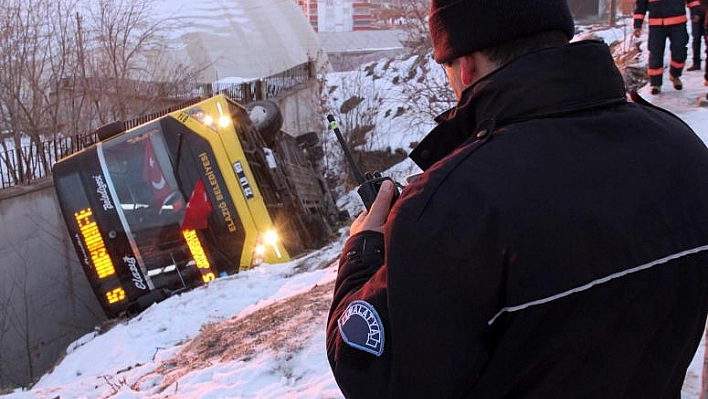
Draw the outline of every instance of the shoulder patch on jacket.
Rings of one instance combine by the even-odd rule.
[[[372,354],[376,356],[382,356],[384,348],[384,329],[379,314],[372,305],[365,301],[358,300],[352,302],[341,315],[338,320],[338,326],[340,334],[345,343],[352,347]]]

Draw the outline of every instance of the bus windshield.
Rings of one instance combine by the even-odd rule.
[[[202,245],[206,235],[199,231],[208,228],[209,215],[213,210],[202,181],[198,177],[182,182],[173,162],[179,158],[179,154],[170,153],[160,122],[156,121],[128,133],[121,137],[103,143],[98,150],[117,205],[117,210],[136,259],[147,279],[151,289],[162,287],[176,288],[189,286],[214,279],[218,272],[211,267],[211,262]],[[187,183],[189,191],[185,192],[182,183]],[[186,212],[188,202],[190,211]]]

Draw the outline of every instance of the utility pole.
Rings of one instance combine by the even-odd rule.
[[[609,0],[609,8],[608,13],[609,17],[608,19],[608,23],[610,27],[614,27],[616,24],[616,18],[617,0]]]

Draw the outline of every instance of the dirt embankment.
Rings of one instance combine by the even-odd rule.
[[[132,389],[139,391],[142,384],[156,376],[161,376],[158,391],[163,391],[192,370],[205,368],[217,363],[237,360],[248,361],[259,352],[270,349],[286,359],[302,349],[313,325],[322,323],[322,314],[326,315],[330,305],[334,284],[332,282],[324,285],[317,285],[308,291],[272,304],[241,318],[235,318],[213,323],[203,326],[199,334],[174,357],[161,363],[159,367],[151,373],[144,376],[133,385]]]

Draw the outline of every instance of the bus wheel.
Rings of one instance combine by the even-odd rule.
[[[273,143],[275,136],[282,127],[283,123],[283,116],[277,104],[271,101],[256,101],[247,104],[245,107],[253,124],[267,145],[271,145]]]

